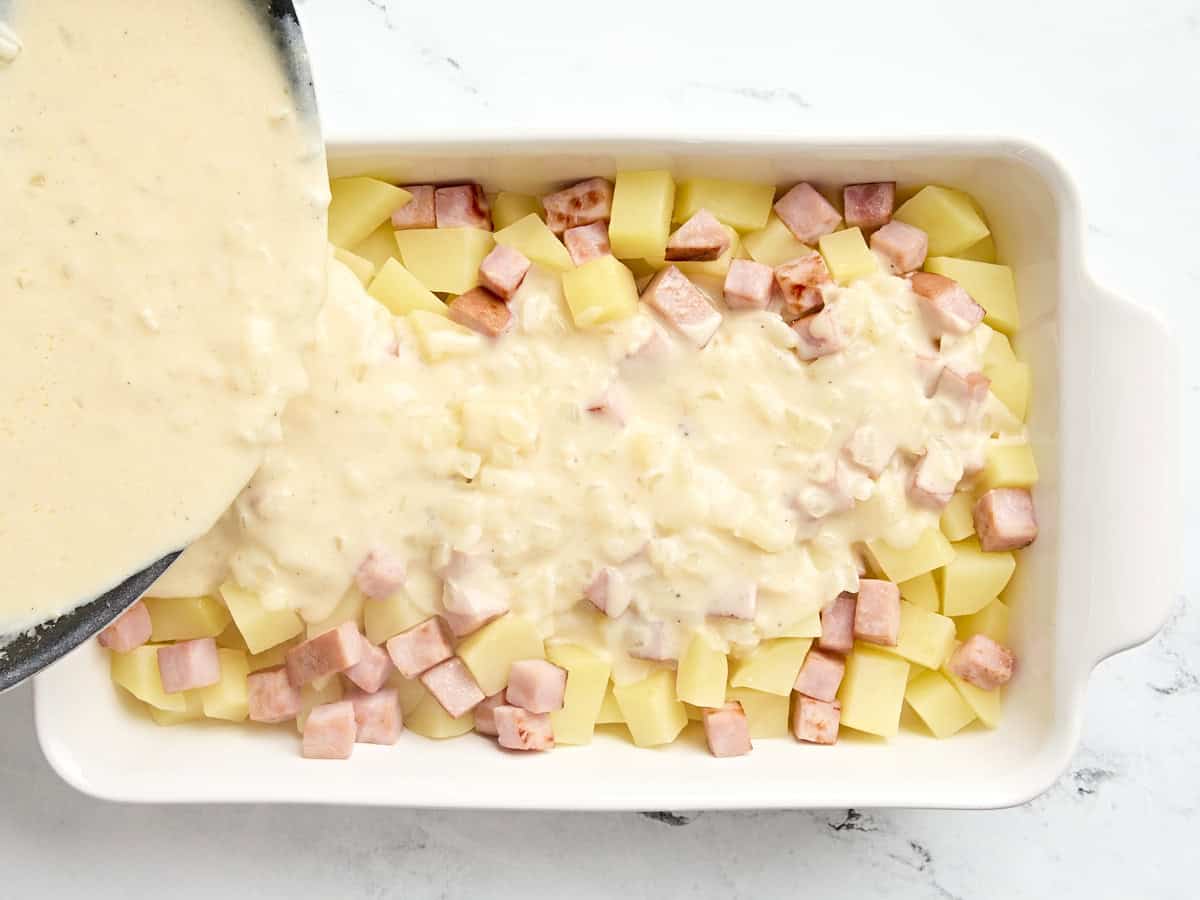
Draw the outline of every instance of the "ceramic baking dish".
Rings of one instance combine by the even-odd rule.
[[[1177,385],[1173,342],[1159,318],[1095,285],[1083,268],[1081,212],[1075,190],[1059,164],[1033,145],[1003,140],[829,141],[758,137],[735,140],[496,139],[441,143],[363,143],[329,147],[333,174],[375,173],[399,182],[478,180],[489,188],[540,191],[562,182],[626,168],[670,167],[678,178],[698,174],[772,181],[944,183],[971,191],[986,208],[1003,258],[1015,268],[1023,321],[1017,352],[1032,364],[1035,382],[1029,425],[1042,480],[1036,492],[1042,537],[1027,551],[1009,590],[1020,669],[1006,700],[1005,720],[995,732],[976,728],[945,742],[908,732],[889,742],[849,736],[834,748],[799,745],[790,739],[760,741],[748,757],[711,759],[694,734],[663,750],[638,750],[617,736],[600,733],[592,746],[525,756],[497,752],[493,742],[474,736],[438,743],[406,733],[397,747],[357,746],[349,763],[300,759],[296,737],[285,730],[201,724],[161,728],[131,710],[109,681],[104,654],[91,643],[36,679],[36,722],[45,756],[62,777],[84,792],[115,800],[167,802],[302,802],[447,807],[602,809],[819,807],[995,807],[1021,803],[1047,788],[1065,767],[1079,739],[1088,675],[1100,659],[1149,639],[1165,619],[1177,581]]]

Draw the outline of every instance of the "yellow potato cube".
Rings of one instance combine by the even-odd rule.
[[[785,628],[776,636],[787,638],[818,638],[822,635],[819,610]]]
[[[158,598],[144,597],[143,601],[150,615],[152,624],[151,641],[156,643],[219,636],[231,623],[231,616],[223,604],[212,596],[181,598]]]
[[[711,646],[703,635],[695,634],[687,649],[679,661],[676,676],[676,694],[683,701],[699,707],[720,707],[725,701],[726,682],[728,677],[728,663],[725,654]]]
[[[166,693],[163,689],[157,662],[157,652],[161,644],[146,644],[126,653],[110,653],[110,674],[112,681],[140,700],[158,709],[177,712],[186,712],[187,702],[183,693]]]
[[[1026,363],[1014,362],[1008,365],[1000,367],[985,368],[984,373],[991,381],[990,390],[1009,410],[1014,417],[1022,421],[1026,419],[1032,383],[1031,369]]]
[[[690,722],[703,722],[704,707],[697,706],[684,702],[684,706],[687,717]]]
[[[304,686],[301,690],[301,709],[296,718],[297,729],[302,733],[303,729],[311,710],[317,706],[340,701],[344,695],[343,685],[340,679],[335,675],[328,678],[314,681]]]
[[[912,547],[900,549],[880,540],[868,541],[867,548],[874,568],[889,580],[898,584],[943,566],[953,558],[953,548],[939,529],[929,529],[923,533]]]
[[[985,465],[976,483],[977,494],[981,495],[987,491],[999,487],[1031,487],[1038,482],[1038,473],[1031,446],[1027,444],[1012,445],[992,442],[985,453]]]
[[[248,667],[250,672],[254,672],[285,665],[287,652],[299,643],[300,639],[292,639],[269,648],[258,654],[252,654],[248,656]]]
[[[949,737],[976,719],[976,714],[946,677],[936,671],[927,671],[910,681],[905,692],[905,701],[938,739]]]
[[[559,643],[546,647],[546,659],[567,671],[568,675],[562,708],[550,714],[555,743],[578,745],[591,743],[597,718],[606,695],[611,669],[609,662],[582,646]]]
[[[373,601],[364,604],[363,611],[364,633],[371,643],[380,645],[390,638],[419,624],[429,617],[429,613],[422,610],[414,604],[406,591],[401,590],[386,599]]]
[[[537,214],[531,213],[495,233],[494,237],[497,244],[506,245],[520,252],[533,262],[553,271],[564,272],[574,267],[571,257],[564,244],[549,228]]]
[[[907,680],[909,664],[904,659],[857,643],[847,659],[845,673],[839,693],[842,708],[840,725],[889,738],[897,733]]]
[[[394,259],[388,259],[368,287],[367,293],[395,315],[404,315],[417,310],[433,313],[443,316],[448,316],[448,307],[429,289],[399,262]]]
[[[731,687],[745,687],[764,692],[785,696],[790,695],[805,657],[812,643],[812,638],[777,638],[761,642],[748,656],[733,659],[730,664],[730,676],[729,683]]]
[[[403,677],[397,672],[393,672],[388,679],[387,686],[397,690],[401,711],[405,720],[430,695],[418,678],[408,679]]]
[[[242,651],[219,648],[220,680],[214,684],[197,690],[206,717],[238,722],[245,720],[248,715],[248,700],[247,677],[249,673],[249,665],[247,655]]]
[[[510,665],[516,660],[536,658],[545,659],[545,652],[542,639],[536,627],[529,621],[510,613],[499,618],[466,637],[458,645],[457,652],[480,686],[486,696],[494,694],[507,686]]]
[[[927,572],[898,585],[903,599],[918,607],[935,612],[940,611],[940,598],[937,586],[932,572]]]
[[[347,590],[334,608],[326,618],[306,624],[306,637],[311,638],[330,630],[348,621],[359,623],[363,614],[365,598],[354,586]]]
[[[228,649],[236,649],[248,652],[248,649],[242,636],[235,623],[231,621],[220,634],[216,636],[215,640],[218,646]]]
[[[1001,713],[1002,689],[988,691],[984,690],[964,681],[943,666],[941,672],[953,686],[982,723],[989,728],[994,728],[999,724]]]
[[[925,271],[951,278],[959,283],[975,301],[985,309],[985,323],[995,329],[1008,334],[1014,333],[1019,328],[1019,316],[1013,272],[1008,266],[940,256],[932,256],[925,262]]]
[[[778,216],[772,212],[763,228],[745,235],[742,240],[743,246],[753,260],[773,268],[811,252],[810,248],[799,241]]]
[[[396,241],[395,232],[389,219],[376,229],[362,242],[351,250],[357,256],[367,260],[373,264],[376,271],[382,268],[388,259],[400,260],[399,248]]]
[[[375,264],[371,261],[339,247],[334,249],[334,258],[347,267],[358,279],[364,287],[368,285],[374,277],[376,270]]]
[[[787,737],[789,733],[790,697],[744,688],[730,688],[726,695],[727,701],[736,701],[740,703],[747,718],[751,739]]]
[[[160,726],[171,726],[199,720],[204,718],[204,711],[202,702],[197,690],[181,692],[185,702],[185,709],[181,711],[169,710],[164,710],[154,706],[148,706],[149,713],[153,721]]]
[[[474,730],[474,712],[470,711],[457,718],[451,717],[433,696],[428,694],[409,714],[404,715],[404,726],[412,732],[427,738],[442,740],[459,736]]]
[[[1001,599],[995,599],[976,613],[955,619],[958,637],[963,641],[976,634],[983,634],[1002,644],[1007,644],[1009,633],[1010,609]]]
[[[673,742],[688,721],[684,706],[675,695],[674,684],[674,672],[662,668],[637,683],[615,686],[614,694],[626,724],[636,745],[644,747],[663,745]]]
[[[645,260],[656,271],[670,265],[674,265],[684,274],[690,277],[705,276],[723,279],[728,272],[732,259],[746,258],[747,254],[743,250],[740,236],[732,227],[724,226],[730,240],[729,248],[716,259],[708,261],[681,261],[670,263],[663,256]]]
[[[429,363],[434,363],[447,358],[468,355],[478,352],[483,348],[485,339],[479,334],[441,315],[422,310],[415,310],[406,317],[417,340],[418,347],[424,360]]]
[[[679,183],[676,192],[672,221],[677,224],[685,222],[701,209],[706,209],[720,221],[739,231],[750,231],[763,228],[772,210],[775,186],[771,184],[698,177],[685,180]]]
[[[998,331],[994,330],[984,351],[982,361],[985,374],[989,368],[996,368],[1018,361],[1008,336]]]
[[[997,263],[997,253],[993,235],[989,235],[965,250],[955,255],[960,258],[988,263]]]
[[[500,191],[491,202],[493,225],[496,231],[502,230],[531,214],[544,219],[544,210],[539,198],[528,194]]]
[[[483,260],[493,248],[495,243],[492,233],[476,228],[410,229],[395,232],[395,238],[405,267],[430,291],[449,293],[457,295],[465,293],[479,284],[478,270]]]
[[[653,259],[664,255],[669,234],[675,196],[675,186],[669,172],[661,170],[620,172],[616,175],[609,234],[612,253],[619,258]]]
[[[362,242],[377,227],[391,216],[392,212],[411,200],[411,193],[375,178],[361,177],[335,178],[330,183],[331,200],[328,211],[328,233],[330,242],[339,247],[351,249]]]
[[[633,273],[614,256],[604,256],[592,260],[579,267],[563,273],[562,280],[564,295],[576,327],[588,328],[631,316],[638,310],[639,297]]]
[[[611,683],[606,687],[606,692],[596,718],[596,725],[613,724],[624,724],[624,718],[621,712],[620,707],[613,692],[613,687]]]
[[[834,280],[841,285],[847,285],[856,280],[874,274],[878,269],[877,259],[866,243],[860,228],[853,227],[822,236],[818,242],[819,250]]]
[[[944,535],[952,542],[964,540],[975,533],[973,518],[974,498],[971,493],[963,492],[957,492],[952,498],[949,504],[944,508],[940,520],[940,528]]]
[[[218,589],[250,652],[256,654],[301,634],[305,630],[303,621],[292,609],[268,610],[263,607],[258,597],[231,582],[227,582]]]
[[[895,654],[926,668],[937,669],[945,662],[954,647],[956,630],[954,621],[946,616],[902,600],[898,641],[895,647],[879,647],[883,651]]]
[[[1010,552],[983,552],[975,538],[954,544],[954,558],[937,573],[943,613],[948,616],[965,616],[979,611],[997,597],[1010,580],[1016,565],[1015,555]]]
[[[895,210],[893,218],[921,229],[927,233],[929,240],[929,255],[934,256],[953,256],[982,241],[990,232],[969,196],[961,192],[930,184]]]

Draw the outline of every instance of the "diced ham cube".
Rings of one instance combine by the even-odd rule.
[[[1032,543],[1038,537],[1038,528],[1032,496],[1028,489],[1018,488],[998,488],[987,491],[976,503],[973,512],[973,518],[981,549],[987,552],[1008,551],[1022,548]]]
[[[718,590],[709,604],[707,611],[708,615],[746,620],[754,620],[757,609],[757,584],[753,582],[745,582],[734,585],[730,585]]]
[[[348,697],[353,707],[356,729],[356,742],[389,745],[396,744],[403,727],[403,721],[398,692],[395,688],[387,688],[371,693],[363,693],[355,692]]]
[[[729,701],[719,708],[709,708],[704,710],[702,715],[706,741],[710,752],[714,757],[723,758],[743,755],[750,752],[752,748],[748,720],[740,703],[736,701]]]
[[[795,351],[801,360],[810,361],[841,351],[847,346],[847,339],[838,322],[830,309],[825,309],[818,313],[798,320],[791,325],[799,340]]]
[[[542,202],[547,215],[547,224],[551,231],[560,236],[569,229],[598,222],[608,222],[611,216],[614,185],[601,178],[592,178],[543,197]]]
[[[848,464],[836,458],[832,474],[826,481],[814,483],[800,492],[795,498],[793,505],[814,521],[849,510],[854,506],[856,500],[853,489],[853,475]]]
[[[845,663],[842,657],[813,648],[808,652],[794,685],[794,690],[812,698],[829,702],[835,699],[845,671]]]
[[[477,287],[451,300],[449,307],[449,318],[457,323],[486,336],[496,338],[508,331],[513,321],[513,316],[507,304],[500,298],[484,287]]]
[[[387,652],[396,668],[403,677],[410,679],[453,656],[454,651],[446,625],[435,615],[416,626],[389,639],[386,643]]]
[[[148,642],[152,632],[152,624],[148,609],[142,601],[138,600],[101,632],[98,637],[100,645],[114,652],[126,653]]]
[[[792,729],[796,739],[803,742],[830,745],[835,744],[838,738],[841,706],[837,701],[827,702],[797,693],[793,695]]]
[[[302,696],[300,688],[293,686],[288,679],[286,669],[282,667],[249,673],[247,680],[249,718],[253,721],[265,723],[276,723],[295,718],[302,709]]]
[[[729,247],[730,243],[729,234],[715,216],[706,209],[701,208],[669,237],[665,252],[665,259],[669,261],[709,261],[718,259]]]
[[[652,319],[652,327],[645,335],[644,339],[627,353],[625,360],[633,363],[639,363],[660,362],[670,356],[673,350],[672,339],[656,321]]]
[[[819,238],[834,231],[841,220],[841,214],[817,190],[807,183],[801,182],[792,188],[774,204],[775,212],[800,243],[812,244]]]
[[[824,305],[822,286],[832,283],[830,274],[822,256],[815,251],[776,266],[774,270],[775,279],[779,286],[783,297],[781,315],[788,323],[819,311]]]
[[[607,387],[601,396],[589,404],[586,408],[589,413],[607,417],[619,426],[624,426],[628,420],[631,411],[629,395],[620,384],[615,382]]]
[[[344,670],[344,675],[361,690],[369,694],[379,691],[387,680],[393,668],[389,654],[382,648],[373,644],[362,636],[363,652],[359,662]]]
[[[482,261],[479,271],[481,285],[505,301],[510,300],[525,278],[531,266],[531,261],[521,252],[507,245],[497,244]]]
[[[492,736],[499,735],[494,716],[495,709],[506,704],[505,691],[501,690],[495,694],[487,697],[476,706],[474,712],[474,725],[475,731],[481,734]]]
[[[499,745],[507,749],[526,751],[537,751],[553,749],[555,745],[550,717],[547,713],[534,713],[519,707],[501,705],[494,710],[494,720],[497,731]]]
[[[574,264],[579,267],[596,258],[611,255],[611,250],[607,222],[599,221],[586,225],[582,225],[567,229],[563,234],[563,241]]]
[[[585,597],[601,612],[612,618],[619,618],[629,607],[632,600],[632,591],[627,579],[619,569],[612,567],[603,567],[596,572],[584,590]]]
[[[720,327],[723,317],[709,302],[701,290],[694,285],[677,267],[671,265],[657,273],[642,292],[641,299],[659,313],[670,326],[698,348],[704,347]]]
[[[674,661],[678,659],[678,650],[665,624],[661,622],[650,622],[641,624],[633,630],[628,651],[629,656],[640,659],[658,662]]]
[[[831,605],[821,611],[821,635],[817,640],[817,647],[823,651],[845,654],[853,650],[856,595],[842,592]]]
[[[914,355],[914,363],[926,396],[932,396],[945,365],[940,357],[918,353]]]
[[[447,583],[443,593],[444,618],[454,635],[460,638],[470,634],[492,621],[509,612],[510,608],[507,602],[501,597],[476,588]]]
[[[887,581],[874,579],[860,579],[858,596],[855,607],[854,628],[854,638],[878,645],[895,646],[898,640],[900,624],[900,595],[898,585]]]
[[[962,462],[953,449],[943,442],[932,438],[927,445],[925,453],[917,463],[909,487],[908,495],[915,504],[937,510],[944,508],[950,501],[964,474]]]
[[[364,651],[364,640],[354,621],[347,621],[294,647],[286,653],[286,666],[289,679],[294,686],[300,687],[316,679],[346,670],[360,661]]]
[[[562,709],[567,679],[567,671],[545,660],[536,658],[513,661],[510,667],[509,678],[505,696],[507,704],[520,707],[534,713],[547,713]]]
[[[774,272],[770,267],[752,260],[732,259],[724,282],[723,293],[726,305],[731,309],[766,309],[770,302],[773,288]]]
[[[895,454],[897,447],[896,439],[872,425],[865,424],[856,428],[845,447],[846,454],[853,463],[863,469],[873,478],[878,478]]]
[[[890,270],[895,274],[903,274],[916,271],[924,264],[928,250],[928,236],[924,231],[916,227],[897,220],[887,223],[870,236],[870,247],[886,259]]]
[[[403,560],[389,551],[382,549],[375,549],[370,551],[360,564],[355,574],[355,582],[360,592],[369,599],[383,600],[391,596],[406,582],[406,567]]]
[[[436,226],[440,228],[451,228],[468,227],[489,230],[493,229],[488,201],[482,188],[475,184],[467,184],[448,187],[440,187],[435,190],[435,204]]]
[[[220,666],[216,643],[213,638],[199,638],[161,647],[157,651],[158,666],[163,689],[167,694],[204,687],[214,684],[220,680]]]
[[[963,375],[946,365],[941,371],[934,395],[947,401],[956,412],[958,422],[966,422],[985,404],[990,387],[990,379],[977,371]]]
[[[312,709],[305,723],[302,738],[302,757],[315,759],[346,759],[351,756],[357,733],[357,726],[353,703],[343,700],[337,702],[319,705]]]
[[[420,674],[421,682],[451,717],[457,718],[463,715],[485,699],[485,695],[461,659],[457,657],[453,657]]]
[[[894,206],[895,196],[895,182],[878,182],[846,185],[843,192],[844,208],[844,218],[848,227],[859,227],[864,230],[877,228],[890,222]]]
[[[911,285],[919,300],[926,322],[935,338],[947,334],[965,334],[981,322],[985,315],[985,310],[954,280],[937,274],[915,271],[911,276]]]
[[[436,227],[437,223],[435,207],[435,189],[433,185],[414,185],[403,188],[412,194],[410,201],[393,212],[391,218],[392,227],[396,230],[419,229],[430,229]]]
[[[975,634],[955,650],[947,665],[948,670],[963,680],[983,690],[993,690],[1009,682],[1013,674],[1016,658],[1011,650],[983,634]]]

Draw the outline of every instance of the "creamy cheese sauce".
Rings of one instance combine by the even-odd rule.
[[[324,291],[326,178],[318,129],[298,115],[286,73],[256,5],[240,0],[104,0],[19,0],[8,9],[0,40],[0,328],[0,634],[64,612],[208,530],[257,468],[265,447],[279,439],[279,410],[307,383],[300,359]]]

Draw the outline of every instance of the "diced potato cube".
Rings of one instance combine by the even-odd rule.
[[[983,552],[975,538],[953,544],[954,557],[937,575],[942,603],[942,612],[948,616],[964,616],[977,612],[996,598],[1007,584],[1015,570],[1016,562],[1014,554],[1010,552]]]
[[[618,172],[615,181],[609,235],[612,253],[619,258],[653,259],[664,256],[674,204],[675,186],[669,172],[661,170]]]
[[[371,643],[381,645],[390,638],[419,624],[429,617],[429,613],[419,608],[413,602],[406,591],[401,590],[382,600],[374,600],[364,604],[363,611],[364,633]]]
[[[444,316],[448,316],[448,307],[401,263],[394,259],[388,259],[368,287],[367,293],[395,315],[405,315],[416,310],[420,310]]]
[[[330,630],[348,621],[359,623],[363,614],[365,598],[354,586],[347,590],[334,608],[327,617],[319,621],[307,623],[306,628],[306,637],[311,638]]]
[[[673,671],[663,669],[653,673],[646,678],[635,683],[614,687],[614,694],[626,724],[636,745],[644,747],[658,746],[672,742],[687,723],[686,710],[675,694]]]
[[[635,280],[631,271],[614,256],[603,256],[592,260],[579,267],[563,273],[562,280],[564,295],[576,327],[588,328],[631,316],[637,311],[639,299]]]
[[[484,347],[485,338],[480,334],[441,315],[422,310],[415,310],[406,317],[417,340],[418,347],[424,360],[430,364],[447,358],[468,355],[479,351]]]
[[[989,728],[994,728],[999,724],[1001,712],[1002,688],[989,691],[977,687],[964,681],[943,666],[941,672],[949,681],[971,708],[980,721]]]
[[[975,719],[976,714],[946,677],[935,671],[926,671],[910,681],[905,692],[905,700],[937,738],[946,738],[956,733]]]
[[[544,210],[539,198],[528,194],[500,191],[491,202],[491,209],[494,228],[498,231],[502,230],[531,214],[544,219]]]
[[[717,259],[708,261],[684,261],[668,262],[663,256],[645,260],[656,271],[673,264],[684,274],[690,277],[705,276],[723,279],[728,272],[732,259],[746,258],[739,235],[732,227],[724,226],[730,240],[729,247]]]
[[[907,680],[909,663],[901,658],[857,643],[847,660],[845,673],[839,694],[842,707],[840,725],[889,738],[897,733]]]
[[[1030,488],[1038,482],[1038,473],[1031,446],[1027,444],[1011,445],[994,442],[989,445],[985,454],[985,463],[976,485],[977,494],[981,495],[994,488],[1001,487]]]
[[[430,695],[418,678],[407,679],[402,676],[397,672],[392,672],[386,686],[397,690],[401,711],[405,719]]]
[[[258,597],[231,582],[227,582],[220,587],[221,595],[251,653],[258,654],[299,634],[304,631],[304,621],[293,611],[288,609],[268,610],[263,607]]]
[[[395,231],[389,219],[372,232],[362,243],[351,249],[356,256],[367,260],[373,264],[376,271],[382,268],[388,259],[395,259],[400,262],[399,248],[395,238]]]
[[[1014,362],[1004,366],[985,368],[984,373],[991,381],[990,390],[1009,410],[1015,418],[1022,421],[1026,419],[1032,381],[1030,365],[1020,362]]]
[[[606,692],[596,719],[596,725],[613,724],[624,724],[624,719],[610,683],[607,687]]]
[[[687,717],[690,722],[703,722],[704,707],[699,707],[684,701],[684,706]]]
[[[983,240],[990,232],[984,220],[976,210],[970,197],[964,193],[938,186],[931,185],[924,188],[895,211],[893,218],[921,229],[927,233],[929,240],[929,255],[934,256],[950,256],[961,252]]]
[[[811,252],[809,247],[800,242],[777,215],[772,212],[763,228],[745,235],[742,242],[744,248],[753,260],[773,268]]]
[[[994,330],[984,351],[982,361],[985,374],[989,368],[995,368],[1018,361],[1008,336],[998,331]]]
[[[804,659],[812,643],[812,639],[802,638],[777,638],[761,642],[748,656],[730,660],[730,687],[745,687],[764,692],[785,696],[790,695]]]
[[[954,621],[948,617],[902,600],[899,635],[897,645],[893,647],[880,647],[881,651],[893,653],[926,668],[937,669],[945,662],[954,646],[956,630]]]
[[[218,648],[220,668],[220,679],[216,683],[197,690],[202,703],[203,711],[206,717],[238,722],[245,720],[248,715],[248,700],[247,677],[249,673],[249,665],[247,655],[242,651]]]
[[[973,518],[973,511],[975,499],[971,493],[965,492],[957,492],[951,499],[949,504],[944,508],[940,520],[940,528],[947,539],[953,542],[963,540],[975,533]]]
[[[817,611],[785,628],[776,636],[788,638],[819,638],[821,634],[820,612]]]
[[[860,228],[855,227],[823,235],[818,242],[819,250],[834,280],[841,285],[847,285],[856,280],[874,274],[878,269],[878,261],[866,243]]]
[[[678,224],[685,222],[701,209],[706,209],[722,222],[739,231],[750,231],[763,228],[771,212],[775,190],[774,184],[696,177],[679,182],[676,192],[672,221]]]
[[[393,211],[411,200],[411,194],[400,188],[374,178],[360,176],[334,179],[330,182],[331,198],[328,213],[328,233],[330,242],[339,247],[352,249],[370,235],[373,230],[390,217]]]
[[[157,662],[157,652],[161,644],[146,644],[126,653],[110,653],[110,674],[113,682],[126,690],[138,699],[158,709],[177,712],[186,712],[187,703],[183,693],[167,693],[163,689]]]
[[[312,709],[320,705],[340,701],[344,695],[343,684],[336,674],[306,684],[301,690],[301,709],[296,718],[296,725],[299,732],[303,733],[303,728]]]
[[[144,597],[143,602],[150,614],[152,626],[151,642],[175,641],[219,636],[231,623],[231,616],[223,604],[212,596],[182,598],[160,598]]]
[[[1014,279],[1011,268],[1007,266],[943,256],[931,256],[924,265],[925,271],[945,276],[957,281],[986,312],[984,320],[988,326],[1010,335],[1019,328],[1019,316]]]
[[[394,232],[404,266],[430,291],[450,293],[458,296],[479,285],[479,266],[494,246],[494,238],[491,232],[476,228],[409,229]]]
[[[790,697],[744,688],[729,688],[726,695],[726,700],[740,702],[747,717],[751,739],[787,737],[789,732],[788,728],[790,707]]]
[[[676,677],[676,693],[681,700],[699,707],[719,707],[724,704],[728,669],[728,664],[725,654],[710,645],[707,639],[701,634],[695,634],[679,662]]]
[[[463,639],[458,646],[457,652],[487,697],[506,687],[511,663],[517,660],[537,658],[544,659],[545,653],[542,639],[536,627],[529,621],[510,613],[499,618]]]
[[[932,572],[928,572],[903,582],[898,585],[903,599],[919,607],[935,612],[940,611],[940,598],[937,586]]]
[[[269,648],[258,654],[251,654],[248,658],[248,667],[250,672],[254,672],[285,665],[287,652],[300,641],[296,639],[292,639]]]
[[[248,651],[245,641],[232,618],[230,622],[215,639],[218,647]]]
[[[533,262],[553,271],[564,272],[573,268],[573,262],[564,244],[548,227],[538,215],[531,213],[495,233],[495,243],[508,246],[520,252]]]
[[[185,707],[184,711],[164,710],[154,706],[148,707],[151,718],[158,726],[171,726],[199,720],[204,718],[204,711],[201,699],[197,690],[190,690],[181,693],[185,701]]]
[[[348,250],[339,247],[334,249],[334,258],[350,269],[364,287],[370,283],[376,273],[376,265],[368,259],[359,256]]]
[[[959,639],[964,641],[975,634],[982,634],[1001,644],[1008,644],[1010,609],[1001,599],[996,599],[974,614],[960,617],[955,620]]]
[[[943,566],[953,558],[953,548],[939,529],[929,529],[923,533],[912,547],[901,549],[880,540],[869,541],[867,547],[872,562],[877,571],[889,580],[899,584]]]
[[[562,709],[550,713],[555,743],[578,745],[591,744],[595,725],[607,691],[611,669],[609,662],[582,646],[559,643],[546,647],[547,659],[568,672]]]
[[[404,726],[413,733],[432,739],[446,739],[466,734],[474,729],[474,710],[470,711],[457,718],[451,717],[433,696],[428,694],[411,712],[404,715]]]
[[[960,258],[988,263],[997,263],[997,253],[993,235],[989,235],[965,250],[955,255]]]

